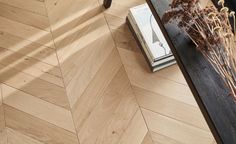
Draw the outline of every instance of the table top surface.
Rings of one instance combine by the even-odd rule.
[[[218,143],[232,144],[236,144],[236,103],[233,98],[234,97],[229,96],[229,91],[221,78],[215,71],[208,61],[204,58],[200,52],[196,50],[196,48],[189,38],[181,32],[177,26],[173,24],[162,24],[161,18],[165,11],[169,9],[169,5],[172,0],[146,0],[151,9],[156,20],[160,26],[164,35],[167,40],[181,70],[201,110],[215,138]]]

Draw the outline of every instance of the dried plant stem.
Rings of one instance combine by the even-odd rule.
[[[229,12],[229,8],[225,7],[225,3],[224,0],[219,0],[218,4],[222,7],[219,11],[212,7],[208,7],[202,10],[199,4],[199,0],[173,0],[171,7],[172,9],[166,12],[163,17],[163,22],[168,22],[175,19],[179,26],[187,35],[193,42],[197,47],[197,48],[203,55],[211,64],[216,71],[221,76],[225,83],[231,91],[231,93],[236,101],[236,23],[235,12]],[[231,27],[229,17],[233,18],[234,25],[233,28]]]

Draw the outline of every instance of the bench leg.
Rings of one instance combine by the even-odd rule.
[[[104,0],[103,3],[103,5],[106,9],[110,7],[112,2],[112,0]]]

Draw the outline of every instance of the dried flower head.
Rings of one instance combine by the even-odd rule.
[[[235,39],[236,35],[236,20],[234,11],[229,12],[229,8],[225,7],[225,0],[219,0],[217,4],[221,6],[220,12],[214,6],[207,7],[203,9],[200,7],[199,0],[173,0],[172,4],[170,5],[171,9],[164,14],[162,19],[164,23],[172,22],[175,21],[178,25],[189,37],[193,41],[197,48],[205,57],[212,65],[217,72],[218,72],[232,92],[232,94],[236,101],[236,43]],[[233,18],[234,22],[234,27],[233,25],[233,29],[230,24],[229,17]]]

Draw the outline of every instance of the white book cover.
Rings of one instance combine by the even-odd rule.
[[[155,61],[162,59],[166,57],[172,56],[172,54],[168,44],[164,36],[151,11],[147,4],[146,3],[132,8],[130,10],[132,17],[137,25],[146,44],[151,57]]]

